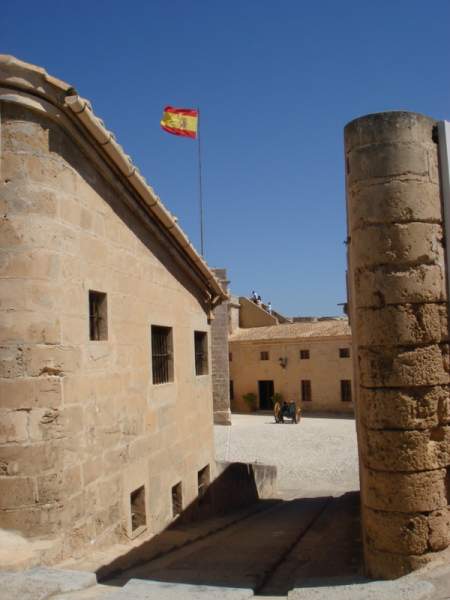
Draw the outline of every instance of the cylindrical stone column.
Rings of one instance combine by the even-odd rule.
[[[345,129],[349,242],[349,271],[350,311],[356,366],[357,423],[360,464],[362,519],[366,570],[371,577],[395,578],[423,565],[449,545],[449,493],[450,429],[448,315],[443,224],[438,166],[438,151],[435,135],[435,121],[425,116],[404,112],[391,112],[365,116],[349,123]]]

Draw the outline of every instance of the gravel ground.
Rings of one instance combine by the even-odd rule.
[[[312,497],[320,495],[339,495],[345,492],[359,489],[357,449],[355,425],[355,421],[349,418],[303,417],[299,424],[275,424],[272,415],[255,414],[249,415],[233,414],[231,427],[215,426],[216,459],[228,461],[257,462],[278,466],[278,489],[284,497],[297,496]]]

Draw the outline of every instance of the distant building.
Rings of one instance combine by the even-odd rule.
[[[262,410],[272,410],[272,398],[274,394],[281,394],[284,400],[296,402],[304,412],[322,412],[353,413],[351,342],[351,332],[347,319],[335,318],[313,319],[309,318],[296,319],[295,323],[285,322],[284,324],[234,329],[229,338],[230,382],[231,408],[237,411],[246,411],[250,409],[242,397],[249,393],[256,394],[256,408]],[[265,317],[261,314],[260,321]]]

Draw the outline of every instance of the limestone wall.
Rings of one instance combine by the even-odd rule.
[[[370,575],[385,578],[396,577],[420,566],[448,545],[450,537],[448,505],[449,500],[450,429],[448,315],[437,147],[432,119],[416,114],[398,112],[370,115],[352,122],[345,129],[348,202],[350,309],[357,370],[357,414],[361,475],[361,489],[366,566]]]
[[[304,412],[324,412],[353,413],[353,402],[341,402],[341,380],[352,380],[352,358],[339,358],[339,348],[349,348],[351,343],[350,335],[332,338],[259,341],[230,341],[230,350],[232,358],[230,365],[230,378],[233,382],[234,398],[231,402],[232,410],[247,412],[248,408],[242,396],[250,392],[254,393],[258,398],[258,380],[270,380],[274,381],[274,392],[282,394],[284,400],[295,400]],[[309,380],[311,384],[312,401],[301,402],[301,380]],[[310,359],[300,360],[300,350],[309,350]],[[269,352],[269,360],[260,360],[261,351]],[[287,360],[285,369],[280,364],[279,357]]]
[[[65,116],[59,113],[56,121],[43,110],[37,112],[18,103],[1,102],[0,200],[1,204],[0,267],[1,288],[0,437],[0,527],[15,529],[27,536],[45,536],[56,541],[49,561],[84,552],[84,547],[111,543],[123,536],[131,536],[130,493],[144,485],[147,531],[158,531],[172,519],[171,487],[181,480],[183,488],[184,507],[197,497],[197,471],[209,464],[213,475],[213,449],[211,375],[195,376],[194,330],[209,332],[205,300],[199,287],[170,252],[170,245],[110,163],[73,127],[65,126]],[[174,383],[152,384],[150,337],[151,324],[173,327]],[[107,293],[108,340],[89,340],[89,289]]]
[[[214,318],[211,325],[212,375],[214,424],[231,425],[230,397],[229,390],[229,371],[228,348],[229,310],[229,302],[225,301],[214,309]],[[214,269],[214,273],[220,281],[226,291],[228,287],[228,283],[225,269]]]

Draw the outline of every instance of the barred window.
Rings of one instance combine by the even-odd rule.
[[[312,401],[311,382],[310,380],[301,380],[301,398],[302,402],[308,402]]]
[[[107,297],[105,293],[89,290],[89,318],[90,340],[107,340]]]
[[[152,358],[152,371],[154,384],[159,384],[173,381],[173,353],[172,328],[159,326],[151,326]]]
[[[267,351],[261,351],[260,354],[260,360],[269,360],[269,352]]]
[[[305,349],[301,350],[300,351],[300,359],[305,360],[310,358],[310,351]]]
[[[341,401],[344,402],[351,402],[352,400],[351,380],[342,380],[340,381],[341,387]]]
[[[195,358],[195,371],[196,375],[203,375],[208,373],[208,356],[207,337],[207,333],[203,332],[195,331],[194,334]]]
[[[350,356],[350,348],[339,348],[339,357],[342,358],[349,358]]]

